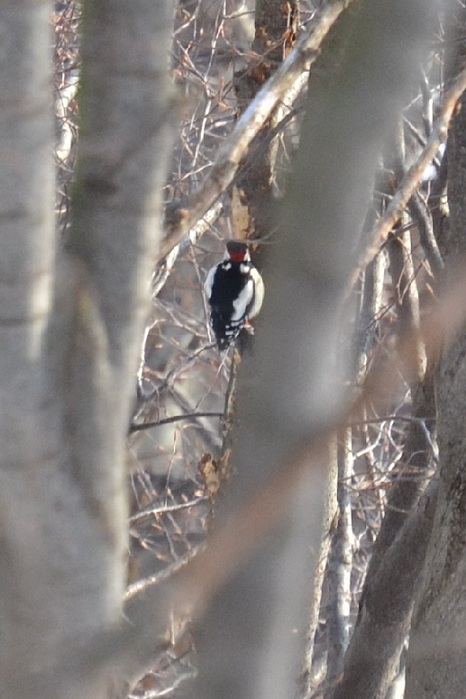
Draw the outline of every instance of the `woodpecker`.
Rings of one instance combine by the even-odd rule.
[[[226,254],[224,260],[209,271],[204,286],[206,295],[210,308],[210,322],[219,350],[226,350],[237,338],[244,327],[252,334],[253,329],[249,321],[257,316],[261,308],[264,296],[264,286],[262,278],[258,271],[251,262],[249,252],[246,244],[238,241],[228,241]]]

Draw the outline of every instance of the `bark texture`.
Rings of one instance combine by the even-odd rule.
[[[404,640],[408,632],[417,587],[434,518],[437,491],[436,485],[429,490],[418,509],[414,511],[386,553],[370,586],[366,586],[364,597],[361,603],[358,621],[346,656],[343,676],[333,695],[333,699],[384,699],[395,674]]]
[[[463,329],[457,336],[442,359],[437,379],[437,401],[440,474],[438,506],[414,618],[408,657],[406,699],[432,699],[436,697],[452,699],[463,695],[466,681],[465,643],[464,630],[466,622],[466,498],[466,436],[464,422],[464,399],[466,388],[466,333]],[[464,226],[466,210],[466,99],[464,95],[450,128],[448,146],[448,193],[450,213],[449,235],[443,242],[446,257],[451,267],[466,251],[466,238]],[[463,67],[465,59],[464,12],[455,16],[459,23],[455,28],[456,68]]]

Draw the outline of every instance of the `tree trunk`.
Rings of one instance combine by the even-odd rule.
[[[3,99],[0,112],[2,239],[0,354],[1,396],[0,427],[0,695],[14,699],[99,699],[108,695],[107,673],[73,673],[92,638],[120,620],[122,595],[126,581],[127,498],[124,448],[143,326],[149,302],[148,286],[153,252],[158,242],[161,201],[169,144],[167,121],[168,79],[166,70],[173,7],[171,1],[142,0],[136,10],[123,0],[89,2],[84,9],[81,108],[82,128],[74,206],[74,223],[66,255],[58,250],[54,227],[54,193],[53,126],[48,87],[51,82],[50,3],[12,0],[1,10],[5,57],[1,77]]]
[[[360,1],[342,17],[342,22],[315,65],[316,80],[311,79],[309,100],[299,149],[281,220],[282,233],[271,250],[264,278],[267,291],[263,315],[258,325],[255,357],[244,363],[238,404],[240,420],[234,464],[237,472],[217,518],[216,527],[226,522],[233,513],[264,490],[270,477],[276,485],[285,464],[294,463],[301,446],[335,419],[342,397],[341,380],[335,368],[340,304],[355,260],[349,251],[355,250],[383,142],[394,122],[412,80],[412,66],[419,61],[426,34],[425,18],[428,14],[425,2]],[[326,473],[322,464],[292,480],[283,505],[286,510],[284,521],[267,539],[266,546],[219,592],[200,630],[198,643],[200,668],[196,695],[209,698],[291,697],[298,670],[297,656],[304,640],[309,585],[319,549]],[[335,63],[334,42],[342,41],[341,61]],[[261,526],[261,511],[257,515],[257,527]]]
[[[414,511],[386,553],[370,586],[365,588],[364,598],[361,603],[359,616],[345,660],[344,674],[333,695],[333,699],[384,699],[396,672],[404,640],[409,630],[414,597],[432,526],[436,500],[436,486],[428,490],[418,509]]]
[[[406,694],[407,699],[426,699],[438,697],[453,699],[464,695],[466,672],[464,631],[466,620],[464,601],[466,597],[466,434],[464,420],[464,398],[466,390],[466,333],[463,329],[455,339],[442,359],[437,379],[437,399],[440,472],[439,487],[439,498],[435,521],[414,616],[408,656]],[[464,225],[466,218],[466,99],[464,94],[449,131],[448,152],[448,191],[450,214],[450,229],[448,237],[443,243],[450,269],[466,253],[466,239]],[[464,8],[456,18],[458,24],[454,31],[456,56],[455,67],[460,68],[464,63],[466,51],[464,41]]]

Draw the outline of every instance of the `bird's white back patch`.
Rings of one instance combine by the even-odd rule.
[[[253,299],[254,293],[254,285],[253,281],[250,277],[246,283],[244,287],[238,297],[234,300],[233,304],[234,312],[232,317],[232,321],[235,322],[241,321],[246,315],[248,307]]]

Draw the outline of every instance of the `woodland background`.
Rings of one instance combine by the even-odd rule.
[[[93,2],[8,0],[0,7],[0,229],[0,694],[15,699],[152,699],[156,697],[346,699],[459,699],[466,685],[466,332],[465,230],[466,210],[466,10],[462,3],[415,0],[244,0],[97,0]],[[208,269],[219,261],[228,237],[248,239],[267,288],[251,354],[219,354],[212,341],[202,286]]]

